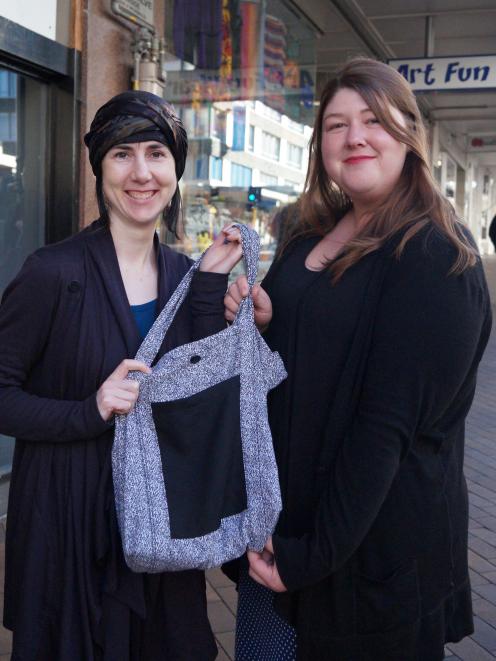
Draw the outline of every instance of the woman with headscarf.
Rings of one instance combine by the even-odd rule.
[[[174,659],[210,660],[216,657],[216,647],[207,617],[204,574],[196,571],[149,575],[130,572],[124,561],[116,522],[111,470],[114,413],[127,413],[139,396],[135,384],[125,379],[129,370],[149,370],[142,363],[132,360],[144,336],[191,264],[190,259],[157,242],[156,219],[162,214],[169,230],[175,231],[180,209],[179,180],[184,170],[187,151],[187,135],[171,106],[155,95],[144,92],[127,92],[114,97],[98,111],[85,139],[95,177],[100,218],[76,235],[60,243],[42,248],[31,255],[6,291],[0,310],[0,432],[16,437],[8,512],[4,623],[13,633],[13,660],[34,661],[168,661]],[[227,274],[241,256],[238,230],[225,229],[210,248],[193,282],[189,297],[177,314],[158,356],[175,347],[223,329],[223,297],[227,284]]]

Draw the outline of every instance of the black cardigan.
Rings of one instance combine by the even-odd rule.
[[[4,624],[14,631],[13,659],[58,661],[139,660],[155,647],[162,651],[150,658],[167,659],[176,652],[207,661],[217,653],[206,615],[204,575],[199,571],[149,576],[132,573],[124,564],[115,517],[110,457],[113,435],[112,423],[102,421],[94,397],[99,386],[124,358],[134,357],[141,340],[125,292],[110,231],[106,224],[96,220],[91,226],[66,241],[40,249],[30,257],[5,292],[0,310],[0,432],[16,437],[8,512]],[[178,312],[159,354],[180,344],[219,331],[223,326],[223,298],[228,276],[197,273],[189,297]],[[190,259],[155,241],[159,273],[159,310],[164,305],[191,264]]]
[[[355,264],[330,293],[347,302],[357,320],[345,356],[336,356],[342,363],[321,432],[304,434],[293,443],[290,465],[287,458],[288,436],[274,434],[284,507],[274,539],[275,556],[281,577],[290,592],[276,597],[277,608],[297,627],[299,659],[338,661],[437,661],[443,658],[443,642],[460,638],[472,631],[467,561],[467,496],[463,470],[464,422],[474,395],[477,367],[490,334],[491,311],[481,262],[459,275],[447,275],[456,257],[453,245],[430,227],[409,241],[399,261],[392,255],[397,239]],[[269,409],[273,431],[308,425],[313,410],[298,405],[315,374],[305,367],[326,358],[318,341],[302,346],[297,326],[323,315],[350,315],[350,311],[325,308],[326,300],[305,293],[299,301],[295,317],[268,329],[266,339],[273,350],[280,350],[287,363],[288,381],[278,387],[288,394],[278,398],[275,390]],[[273,267],[262,284],[274,301],[274,321],[285,312],[277,302],[288,279],[312,247],[303,256],[291,247]]]

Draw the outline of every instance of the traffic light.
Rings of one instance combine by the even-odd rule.
[[[261,194],[261,187],[249,187],[248,192],[247,198],[248,204],[255,206],[261,202],[262,195]]]
[[[261,187],[256,187],[250,186],[248,190],[247,196],[247,200],[246,209],[250,211],[255,208],[261,203],[262,197],[261,191]]]

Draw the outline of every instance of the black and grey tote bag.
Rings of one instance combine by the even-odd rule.
[[[281,507],[277,470],[267,416],[266,394],[287,376],[281,358],[269,349],[255,326],[251,295],[243,301],[233,324],[215,335],[176,348],[163,356],[147,375],[136,371],[128,376],[140,383],[140,395],[130,414],[117,416],[112,456],[113,479],[118,520],[126,562],[133,571],[156,572],[213,567],[240,556],[248,548],[261,550],[267,538],[273,532]],[[135,358],[150,366],[176,313],[188,292],[193,274],[199,267],[201,257],[185,276],[144,340]],[[249,286],[255,283],[259,251],[258,234],[245,226],[239,225]]]

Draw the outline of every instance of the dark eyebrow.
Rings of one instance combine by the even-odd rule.
[[[122,143],[124,144],[118,144],[113,146],[112,149],[116,149],[124,151],[131,151],[132,149],[132,145],[127,143]],[[155,143],[150,145],[149,146],[148,144],[147,149],[152,150],[160,149],[161,148],[167,148],[164,144],[160,143]]]

